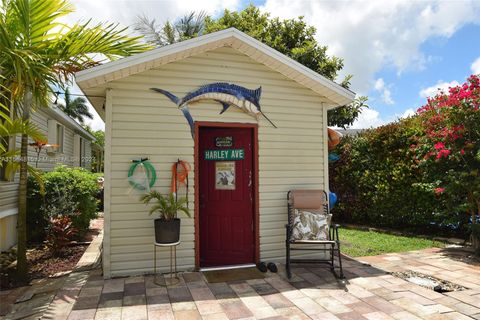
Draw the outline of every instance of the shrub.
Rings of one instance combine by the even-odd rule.
[[[54,255],[57,255],[64,247],[70,243],[79,231],[75,227],[74,229],[72,220],[70,216],[56,216],[50,217],[46,233],[46,241],[47,247],[51,250]]]
[[[417,112],[425,132],[416,145],[412,146],[415,150],[418,162],[426,181],[432,190],[445,204],[446,213],[465,214],[464,218],[474,224],[480,215],[480,80],[478,76],[472,75],[464,85],[450,88],[448,93],[441,92],[434,97],[429,99],[426,105],[420,108]]]
[[[98,199],[94,198],[99,191],[96,175],[82,168],[71,168],[63,166],[59,166],[52,171],[42,174],[45,186],[45,196],[41,196],[37,182],[33,179],[29,179],[28,188],[28,209],[27,220],[29,241],[40,242],[45,240],[47,228],[51,217],[55,218],[61,216],[68,216],[72,221],[72,226],[78,231],[79,235],[83,235],[88,229],[90,220],[96,217]]]
[[[478,76],[471,76],[466,84],[450,89],[449,94],[441,93],[433,98],[412,117],[400,120],[378,128],[367,130],[356,137],[345,137],[335,151],[340,154],[340,161],[330,164],[331,190],[337,193],[339,201],[334,210],[340,218],[345,221],[397,228],[408,228],[423,231],[433,230],[454,231],[458,234],[463,234],[469,230],[467,224],[478,219],[480,203],[480,88]]]
[[[420,225],[425,226],[434,219],[435,198],[430,194],[421,188],[416,187],[416,183],[420,182],[410,148],[413,138],[420,131],[417,119],[409,118],[374,129],[367,130],[356,137],[345,137],[336,150],[341,156],[340,161],[331,164],[331,190],[337,193],[339,200],[338,204],[333,210],[345,221],[377,225],[378,226],[404,228],[414,228]]]

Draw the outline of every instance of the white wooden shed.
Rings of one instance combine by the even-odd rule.
[[[178,159],[188,161],[194,170],[190,174],[190,206],[193,210],[193,219],[182,218],[181,243],[177,252],[179,270],[183,270],[205,266],[247,263],[262,261],[283,261],[285,254],[285,225],[287,217],[286,192],[291,189],[328,189],[327,110],[350,103],[355,94],[238,30],[232,28],[142,53],[80,72],[76,76],[76,81],[106,123],[105,152],[105,233],[103,252],[104,276],[110,277],[153,272],[153,218],[147,214],[147,208],[138,201],[140,193],[132,189],[126,177],[132,160],[147,157],[156,170],[158,178],[153,188],[165,194],[170,190],[171,166]],[[162,88],[181,98],[200,87],[211,83],[228,83],[251,89],[261,88],[260,104],[262,112],[275,124],[276,128],[264,117],[253,117],[240,109],[231,107],[221,114],[222,106],[214,100],[203,100],[188,106],[194,122],[194,140],[184,115],[172,101],[149,88]],[[236,181],[233,189],[215,189],[215,171],[206,151],[215,151],[216,138],[231,139],[235,150],[244,150],[243,159],[235,161]],[[165,270],[169,264],[167,250],[157,261]],[[236,211],[237,216],[228,218],[217,209],[223,209],[223,213]],[[228,260],[232,254],[237,258]]]

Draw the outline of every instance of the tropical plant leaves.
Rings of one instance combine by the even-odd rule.
[[[154,205],[150,208],[149,213],[150,215],[156,212],[158,212],[162,218],[166,220],[170,220],[176,217],[178,211],[185,213],[188,217],[192,217],[188,208],[188,201],[186,197],[182,197],[176,200],[174,194],[170,193],[168,196],[164,196],[156,190],[153,190],[148,193],[141,196],[140,201],[146,204],[150,203],[153,200],[155,200]]]

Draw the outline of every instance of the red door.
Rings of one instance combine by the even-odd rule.
[[[253,159],[253,130],[246,128],[234,128],[200,127],[199,132],[199,211],[200,267],[219,266],[250,263],[254,262],[254,230]]]

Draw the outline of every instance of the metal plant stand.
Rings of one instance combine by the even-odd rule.
[[[180,241],[173,243],[154,243],[154,283],[158,285],[165,286],[174,285],[179,283],[179,278],[177,272],[176,249],[180,242]],[[157,247],[170,247],[170,277],[164,277],[165,283],[159,283],[157,279]]]

